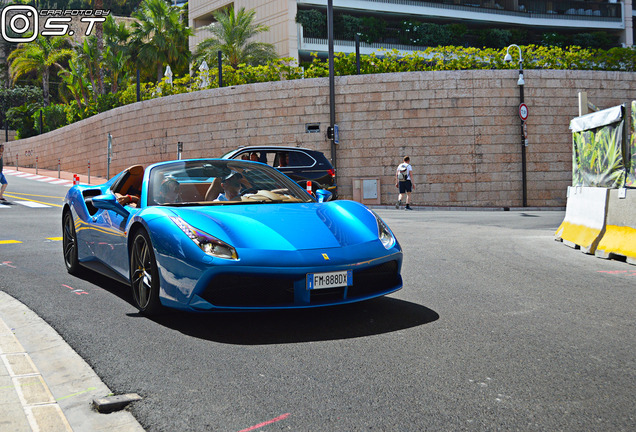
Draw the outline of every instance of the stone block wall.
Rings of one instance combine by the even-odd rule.
[[[520,122],[518,115],[519,93],[516,70],[415,72],[336,77],[336,119],[340,129],[340,142],[336,151],[339,193],[342,198],[352,198],[354,179],[375,178],[380,179],[381,203],[392,204],[397,196],[394,180],[395,168],[404,155],[409,155],[414,168],[416,188],[412,198],[416,206],[517,207],[522,205],[521,145]],[[107,134],[112,134],[113,154],[110,170],[111,176],[128,166],[139,163],[145,164],[177,158],[177,142],[183,142],[183,158],[217,157],[239,146],[254,145],[281,145],[302,146],[322,151],[330,158],[331,148],[325,132],[329,122],[329,95],[327,78],[319,78],[228,87],[165,97],[124,106],[40,136],[11,142],[7,146],[5,166],[13,165],[17,155],[21,166],[33,166],[37,154],[40,168],[56,169],[59,158],[62,170],[85,175],[90,160],[92,176],[106,176]],[[586,91],[590,102],[603,109],[636,99],[636,75],[629,72],[527,70],[525,74],[525,103],[529,106],[527,161],[527,205],[544,207],[565,207],[567,186],[571,184],[571,134],[568,128],[570,120],[578,114],[578,91]],[[320,133],[306,133],[306,123],[320,123]]]

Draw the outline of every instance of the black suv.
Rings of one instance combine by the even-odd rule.
[[[337,199],[337,187],[335,179],[335,170],[324,154],[318,151],[305,148],[295,147],[265,146],[250,146],[232,150],[221,157],[224,159],[242,159],[258,161],[274,167],[294,180],[304,188],[307,188],[307,182],[311,180],[311,189],[314,194],[317,189],[326,189],[332,193],[332,199]]]

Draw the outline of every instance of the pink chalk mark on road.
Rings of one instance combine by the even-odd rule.
[[[270,420],[261,423],[247,428],[240,431],[238,432],[247,432],[255,430],[273,423],[286,419],[290,414],[291,413],[287,413],[280,416]]]
[[[74,289],[74,288],[69,286],[65,284],[62,284],[62,286],[67,288],[71,290],[71,291],[77,295],[81,295],[84,294],[88,295],[88,293],[80,289]]]
[[[636,270],[614,270],[610,271],[597,271],[598,273],[615,274],[623,274],[629,276],[636,276]]]

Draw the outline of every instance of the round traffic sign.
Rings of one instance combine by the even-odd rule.
[[[526,121],[528,117],[528,113],[529,114],[527,105],[525,103],[521,103],[519,106],[519,116],[522,121]]]

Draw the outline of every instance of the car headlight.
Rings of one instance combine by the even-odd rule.
[[[238,260],[238,255],[236,249],[230,245],[209,234],[195,228],[179,217],[170,217],[171,220],[205,253],[215,257],[226,259]]]
[[[387,250],[391,248],[395,245],[396,241],[394,236],[388,227],[377,214],[373,213],[376,219],[378,227],[378,236],[380,240],[383,245]]]

